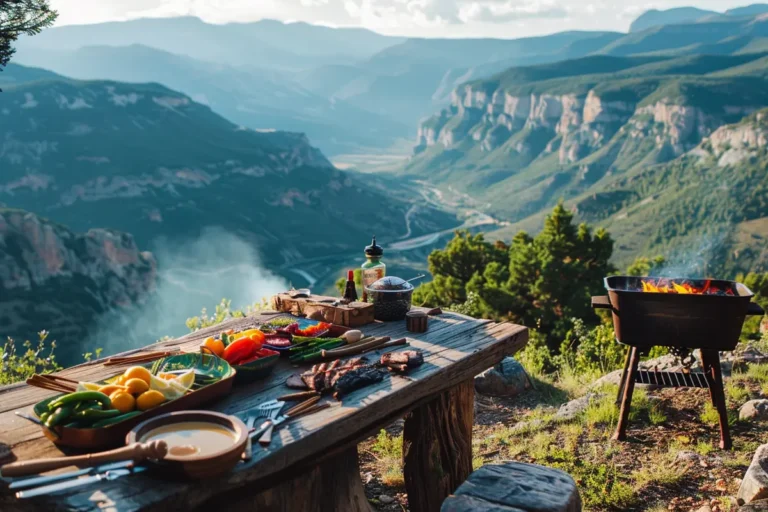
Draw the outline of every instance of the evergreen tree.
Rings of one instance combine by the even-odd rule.
[[[53,24],[57,16],[57,12],[49,8],[48,0],[0,0],[0,69],[7,65],[15,50],[12,45],[21,34],[34,35],[38,33],[44,28]]]
[[[602,278],[613,270],[609,262],[612,253],[613,243],[606,230],[600,229],[593,233],[587,224],[573,225],[573,215],[559,203],[547,218],[543,230],[533,238],[523,231],[517,234],[510,245],[489,243],[481,236],[459,231],[445,249],[433,251],[429,258],[430,269],[435,281],[423,285],[417,289],[414,296],[417,303],[433,306],[449,306],[465,302],[469,294],[474,294],[462,309],[470,307],[472,315],[498,319],[509,319],[542,330],[554,346],[570,329],[571,318],[582,318],[591,323],[597,323],[597,318],[591,308],[590,296],[603,293]]]

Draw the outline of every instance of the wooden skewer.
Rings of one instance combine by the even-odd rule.
[[[360,354],[379,347],[390,340],[390,337],[386,336],[385,337],[377,338],[369,342],[362,344],[355,344],[351,346],[330,350],[325,350],[321,351],[321,356],[324,358],[335,358]]]
[[[301,411],[297,413],[290,415],[290,418],[294,419],[298,417],[314,413],[319,411],[330,407],[332,405],[327,402],[326,403],[314,405],[315,406],[308,407]]]
[[[79,384],[79,381],[75,380],[62,376],[54,374],[39,374],[38,376],[40,377],[49,379],[62,381],[74,384],[76,385]]]
[[[318,396],[320,396],[320,393],[313,391],[308,391],[306,392],[301,392],[285,395],[277,398],[278,401],[297,401],[304,400]]]
[[[104,366],[125,365],[130,364],[147,362],[174,355],[180,354],[180,351],[165,351],[163,352],[152,352],[130,356],[114,358],[109,359],[103,363]]]
[[[292,416],[299,413],[308,408],[316,404],[321,398],[320,396],[316,396],[302,402],[289,410],[284,414],[287,416]]]
[[[130,460],[138,462],[148,459],[163,459],[167,453],[167,443],[161,439],[145,443],[136,443],[109,451],[78,456],[48,458],[16,462],[4,465],[0,468],[0,472],[3,477],[16,477],[40,473],[70,466],[91,467],[110,462]]]
[[[378,350],[391,347],[398,346],[409,346],[409,343],[408,343],[406,338],[402,338],[397,340],[391,341],[380,346],[376,348]]]
[[[26,380],[26,384],[36,387],[53,391],[65,392],[66,393],[74,392],[77,388],[74,386],[63,384],[52,380],[41,378],[37,375],[33,375],[33,376]]]

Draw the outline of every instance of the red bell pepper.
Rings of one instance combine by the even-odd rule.
[[[256,342],[252,337],[242,337],[229,344],[225,349],[222,358],[232,365],[240,364],[239,362],[249,359],[255,355],[262,347],[261,343]]]

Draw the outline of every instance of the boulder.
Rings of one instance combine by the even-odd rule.
[[[583,396],[566,403],[561,406],[555,416],[555,420],[568,420],[572,419],[587,409],[591,401],[600,399],[604,395],[590,392]]]
[[[752,461],[742,481],[737,497],[739,504],[750,503],[754,501],[768,499],[768,444],[764,444],[757,449],[755,453]]]
[[[768,419],[768,399],[755,399],[747,401],[739,410],[739,420],[764,420]]]
[[[489,396],[498,397],[513,397],[518,395],[530,387],[531,383],[522,365],[512,357],[505,357],[500,363],[482,373],[475,377],[475,389],[478,393]]]
[[[442,503],[441,512],[466,512],[475,511],[512,512],[578,512],[582,510],[582,502],[574,480],[566,473],[559,470],[538,465],[515,462],[511,462],[499,465],[486,465],[473,472],[465,482],[450,496]]]
[[[746,504],[738,508],[738,512],[768,512],[768,499],[763,499],[765,500],[760,500],[754,501],[748,504]]]

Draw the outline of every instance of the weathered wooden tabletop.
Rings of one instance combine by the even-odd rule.
[[[525,346],[528,336],[525,326],[479,320],[452,313],[430,316],[428,332],[415,335],[406,331],[404,322],[374,323],[361,329],[366,335],[407,337],[411,349],[423,350],[425,363],[404,376],[390,375],[380,383],[351,393],[340,402],[326,396],[332,407],[279,427],[268,449],[255,443],[251,462],[241,462],[231,474],[204,483],[171,481],[151,471],[48,496],[18,501],[0,482],[0,511],[30,510],[75,511],[193,510],[213,507],[233,510],[273,510],[334,510],[343,505],[345,510],[365,510],[367,506],[357,472],[356,444],[392,421],[405,416],[405,476],[413,511],[419,510],[412,503],[422,503],[421,509],[437,510],[436,503],[452,492],[471,471],[471,432],[473,389],[472,377]],[[0,388],[0,442],[10,446],[18,460],[62,455],[60,450],[43,436],[39,427],[15,415],[13,411],[31,412],[31,405],[55,393],[20,384]],[[282,361],[268,380],[235,387],[230,395],[218,403],[208,404],[207,409],[235,415],[265,401],[292,392],[284,384],[287,376],[300,370]],[[179,346],[186,351],[195,351],[203,338],[229,328],[242,329],[262,322],[275,314],[265,313],[235,320],[176,339],[159,343],[129,353]],[[97,361],[64,370],[60,374],[81,381],[95,381],[118,374],[120,367],[105,367]],[[454,468],[438,472],[438,477],[424,473],[441,460]],[[336,498],[320,503],[329,493]],[[381,352],[368,353],[374,359]]]

